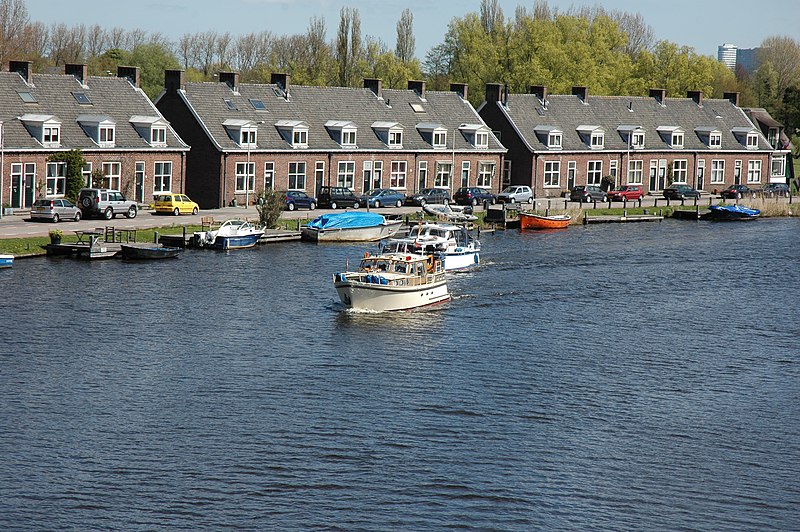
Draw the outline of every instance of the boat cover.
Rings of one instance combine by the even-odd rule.
[[[367,227],[372,227],[384,224],[385,220],[384,216],[376,213],[368,212],[345,212],[341,213],[324,214],[307,223],[307,227],[314,228],[322,230],[327,229],[351,229]]]

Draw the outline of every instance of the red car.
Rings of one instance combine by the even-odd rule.
[[[607,192],[609,201],[621,201],[624,199],[629,201],[633,200],[637,200],[643,197],[642,185],[623,185]]]

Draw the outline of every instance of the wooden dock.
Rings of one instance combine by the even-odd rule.
[[[645,222],[662,221],[665,217],[661,215],[642,214],[638,215],[605,215],[589,216],[585,210],[583,221],[584,225],[590,224],[611,223],[624,223]]]
[[[297,241],[301,240],[301,232],[299,231],[274,229],[267,229],[259,241],[259,244],[264,244],[291,241]]]

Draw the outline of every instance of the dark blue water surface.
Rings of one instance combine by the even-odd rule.
[[[12,270],[0,271],[0,529],[30,530],[277,529],[604,529],[797,530],[800,526],[800,359],[798,313],[800,220],[761,220],[745,223],[674,222],[578,227],[559,232],[482,234],[482,265],[475,271],[451,276],[452,302],[421,311],[385,314],[351,314],[340,307],[330,277],[363,254],[363,245],[276,244],[237,252],[188,251],[178,260],[144,264],[37,258],[17,261]]]

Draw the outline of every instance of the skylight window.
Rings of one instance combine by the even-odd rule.
[[[264,103],[261,99],[251,99],[249,100],[252,106],[255,110],[266,110],[266,107]]]
[[[89,98],[87,94],[82,92],[73,92],[72,94],[75,99],[79,104],[84,105],[91,105],[92,103]]]
[[[225,99],[224,101],[226,105],[228,110],[236,110],[237,108],[235,104],[232,100],[228,99]]]
[[[410,105],[412,109],[413,109],[415,113],[424,113],[426,112],[424,107],[419,103],[411,102]]]
[[[38,101],[35,96],[34,96],[29,92],[18,92],[18,94],[23,101],[23,102],[28,103],[37,103]]]

